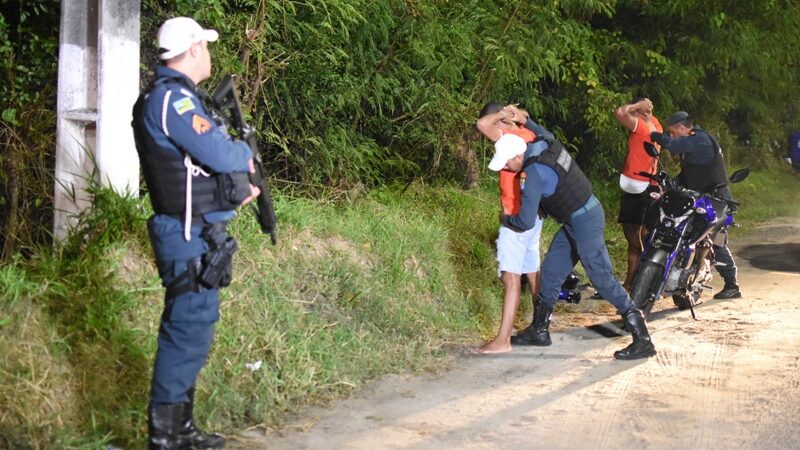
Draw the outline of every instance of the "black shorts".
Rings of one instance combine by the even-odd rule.
[[[649,186],[646,190],[638,194],[634,194],[623,192],[620,202],[620,207],[618,219],[618,223],[625,224],[643,225],[645,222],[645,217],[648,207],[655,201],[650,197],[650,193],[659,190],[654,186]]]

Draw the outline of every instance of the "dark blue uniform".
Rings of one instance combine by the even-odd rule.
[[[687,188],[703,193],[707,193],[715,186],[728,181],[720,147],[710,134],[696,125],[688,136],[671,137],[669,134],[653,133],[653,139],[670,152],[679,155],[682,171],[678,178],[681,185]],[[727,229],[721,231],[723,238],[722,245],[714,245],[716,268],[729,288],[734,289],[738,292],[737,277],[737,267],[727,244],[728,240]],[[727,200],[733,200],[731,192],[726,186],[718,190],[719,196]]]
[[[562,285],[576,263],[580,260],[595,288],[616,307],[631,331],[634,340],[629,346],[614,353],[617,359],[637,359],[652,356],[655,352],[642,313],[636,309],[628,294],[613,274],[604,236],[605,219],[602,207],[592,192],[591,184],[570,156],[548,131],[529,120],[525,127],[532,129],[542,139],[529,144],[524,155],[523,170],[528,174],[522,194],[522,204],[518,216],[504,216],[503,225],[516,231],[523,231],[532,227],[535,223],[540,203],[545,212],[562,224],[552,241],[541,266],[541,285],[531,325],[511,338],[512,345],[525,345],[548,346],[552,343],[549,333],[550,319]]]
[[[148,220],[148,228],[160,276],[167,291],[159,332],[151,392],[151,405],[191,402],[195,381],[208,356],[213,338],[215,324],[219,317],[218,288],[192,287],[187,275],[190,265],[196,265],[209,250],[210,244],[200,233],[212,224],[223,224],[235,216],[235,212],[232,208],[204,212],[197,216],[182,214],[157,213]],[[149,158],[167,163],[185,162],[187,175],[173,179],[160,179],[168,192],[174,184],[175,193],[185,189],[186,178],[197,180],[212,173],[248,173],[252,152],[245,143],[232,140],[226,131],[216,124],[202,102],[193,82],[179,72],[160,65],[156,70],[156,79],[150,91],[141,100],[141,108],[134,111],[134,125],[140,159]],[[157,180],[151,169],[143,162],[145,180]]]

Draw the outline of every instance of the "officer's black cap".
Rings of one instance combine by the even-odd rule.
[[[684,111],[678,111],[673,114],[666,119],[667,126],[671,126],[691,119],[688,113]]]

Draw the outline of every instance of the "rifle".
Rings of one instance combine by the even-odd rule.
[[[250,183],[259,188],[261,193],[256,200],[257,207],[251,204],[251,207],[257,218],[263,233],[269,234],[273,245],[277,244],[276,231],[276,224],[277,220],[274,209],[273,203],[267,183],[266,174],[257,142],[254,129],[245,122],[236,88],[234,77],[228,73],[217,87],[211,98],[215,104],[216,108],[223,116],[222,120],[229,123],[236,131],[237,136],[248,144],[252,150],[256,172],[249,174]]]

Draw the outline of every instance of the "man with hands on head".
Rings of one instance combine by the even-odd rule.
[[[669,134],[653,131],[650,138],[672,153],[679,154],[681,171],[677,179],[681,186],[702,193],[709,193],[718,185],[728,182],[722,150],[716,140],[704,129],[694,123],[686,111],[678,111],[667,119]],[[727,244],[727,230],[723,228],[724,238],[723,245],[714,245],[716,268],[724,281],[724,288],[714,296],[715,299],[733,299],[742,297],[737,280],[737,268]],[[733,200],[732,194],[726,186],[719,189],[718,193],[724,200]]]
[[[604,237],[605,218],[602,207],[593,193],[591,184],[571,156],[549,131],[530,120],[526,112],[519,110],[514,115],[521,114],[528,128],[534,129],[538,137],[533,143],[527,144],[518,136],[509,134],[500,136],[495,143],[495,153],[489,165],[490,170],[498,171],[504,168],[516,172],[525,172],[527,176],[522,192],[522,202],[519,214],[505,216],[502,222],[505,227],[522,232],[536,225],[539,208],[562,225],[554,237],[541,266],[541,284],[532,324],[512,339],[512,344],[521,345],[550,346],[549,324],[561,285],[576,263],[580,260],[593,284],[600,294],[614,305],[622,316],[633,336],[633,342],[625,348],[614,353],[616,359],[639,359],[656,354],[641,311],[636,309],[626,291],[614,276]]]
[[[502,317],[498,333],[495,338],[478,348],[476,353],[487,354],[511,352],[511,336],[515,314],[519,305],[522,276],[524,274],[528,280],[532,299],[535,306],[535,298],[538,291],[538,272],[540,264],[540,239],[542,223],[539,219],[532,228],[523,232],[517,232],[501,225],[498,233],[497,248],[498,273],[503,284],[504,292]],[[534,132],[521,126],[517,121],[526,121],[520,111],[512,105],[506,106],[498,102],[490,102],[481,110],[476,126],[481,133],[493,142],[505,134],[518,136],[528,143],[533,142],[537,136]],[[502,216],[517,214],[521,206],[521,189],[526,180],[520,173],[507,170],[499,170],[499,182]]]
[[[662,132],[663,128],[656,117],[652,114],[653,104],[647,97],[638,97],[632,103],[621,106],[615,110],[615,117],[628,131],[627,148],[628,148],[619,183],[622,191],[618,221],[621,225],[628,245],[627,252],[627,272],[623,287],[629,292],[643,248],[643,241],[648,231],[645,226],[645,215],[648,207],[652,202],[650,193],[659,189],[657,183],[651,179],[639,174],[643,172],[656,174],[656,158],[649,155],[644,148],[644,142],[651,142],[650,133],[654,131]]]

